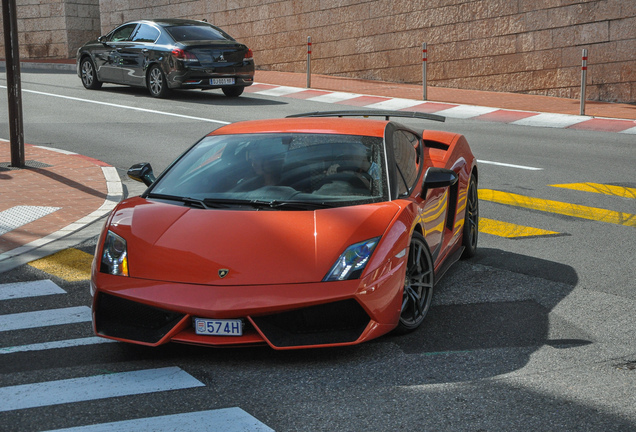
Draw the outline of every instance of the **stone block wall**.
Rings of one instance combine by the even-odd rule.
[[[165,17],[203,19],[219,26],[253,49],[258,69],[305,73],[307,36],[311,36],[313,45],[312,73],[397,82],[422,84],[421,45],[428,43],[428,86],[539,94],[570,98],[579,98],[581,58],[583,48],[589,51],[587,87],[587,99],[636,103],[636,0],[262,0],[18,0],[18,8],[29,8],[30,13],[22,12],[21,42],[27,57],[73,56],[79,42],[110,30],[115,26],[132,19]],[[99,4],[100,28],[93,33],[81,24],[80,3],[92,10]],[[43,20],[48,7],[52,12],[45,25]],[[70,19],[70,9],[77,10],[79,14]],[[66,46],[55,45],[66,36]],[[56,18],[61,6],[64,18]],[[40,18],[26,18],[39,13]],[[48,33],[39,33],[45,27]]]

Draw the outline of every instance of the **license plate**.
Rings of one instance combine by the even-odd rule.
[[[201,335],[210,335],[233,336],[241,336],[242,334],[243,324],[241,319],[214,319],[194,318],[195,329],[195,333]]]
[[[211,85],[234,85],[235,83],[235,78],[212,78],[211,80],[210,78]]]

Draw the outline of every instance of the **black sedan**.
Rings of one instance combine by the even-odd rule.
[[[233,97],[241,96],[245,87],[254,83],[254,63],[252,50],[238,42],[218,27],[202,21],[175,19],[159,20],[142,20],[125,23],[105,35],[80,47],[77,53],[77,72],[85,88],[98,89],[106,82],[147,88],[153,97],[166,97],[171,89],[181,88],[216,89],[220,88],[226,96]]]

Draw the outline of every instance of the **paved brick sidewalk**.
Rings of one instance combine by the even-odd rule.
[[[108,213],[123,196],[121,183],[115,168],[94,159],[68,152],[25,144],[26,165],[25,169],[15,169],[11,167],[10,143],[0,140],[0,265],[18,256],[32,253],[43,246],[68,235],[93,222]]]

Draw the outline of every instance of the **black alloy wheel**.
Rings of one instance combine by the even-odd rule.
[[[243,92],[245,87],[239,86],[235,87],[223,87],[222,90],[224,94],[228,97],[239,97]]]
[[[468,188],[464,224],[462,236],[462,244],[465,248],[461,258],[470,258],[474,256],[476,252],[478,239],[479,209],[477,183],[475,177],[471,176]]]
[[[400,319],[396,331],[398,333],[407,333],[412,331],[420,326],[427,314],[430,308],[432,300],[434,283],[434,271],[432,257],[424,237],[415,231],[410,243]]]
[[[167,85],[167,81],[165,75],[159,66],[155,65],[150,68],[147,77],[147,87],[151,95],[152,96],[158,98],[164,98],[169,94],[169,89]]]
[[[86,89],[95,90],[101,88],[102,84],[97,78],[96,71],[94,65],[92,61],[89,57],[86,57],[81,60],[80,67],[82,84]]]

